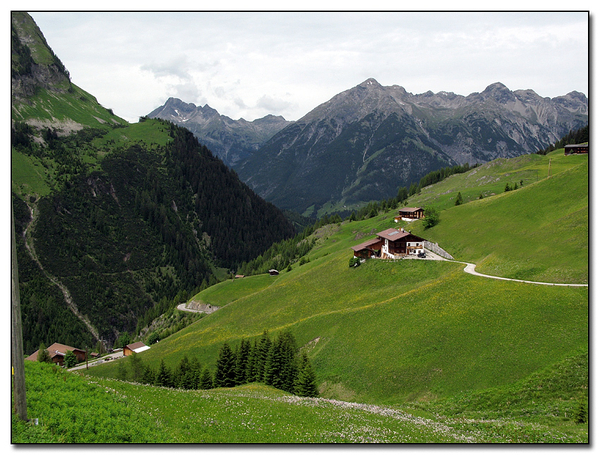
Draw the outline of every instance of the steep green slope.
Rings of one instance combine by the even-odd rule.
[[[26,321],[33,320],[36,306],[33,302],[42,298],[27,291],[28,283],[46,279],[66,288],[81,317],[89,320],[99,336],[111,343],[123,332],[136,332],[146,311],[165,299],[170,300],[182,292],[191,293],[215,281],[214,267],[235,268],[237,264],[251,259],[276,241],[293,234],[293,227],[276,208],[260,199],[186,130],[157,120],[148,120],[139,124],[86,138],[73,145],[70,137],[54,140],[41,156],[54,160],[57,177],[53,182],[49,170],[44,179],[51,191],[45,197],[28,193],[33,187],[27,179],[13,181],[13,187],[22,191],[18,194],[30,208],[19,210],[20,234],[27,230],[28,248],[21,239],[19,245],[20,262],[34,255],[40,270],[30,266],[31,275],[22,274],[23,297],[22,306]],[[31,337],[34,325],[25,326],[26,349],[32,352],[42,341],[51,345],[53,339]],[[83,336],[77,344],[88,342]],[[161,302],[162,312],[169,307]]]
[[[469,202],[481,198],[485,198],[503,193],[508,183],[511,188],[525,186],[542,181],[549,176],[556,176],[562,172],[588,160],[587,155],[576,155],[564,156],[564,149],[559,149],[546,155],[531,154],[509,159],[502,158],[483,164],[468,172],[455,174],[436,184],[422,188],[419,194],[414,194],[406,204],[410,206],[434,207],[441,211],[454,206],[457,194],[460,190],[464,202]]]
[[[511,278],[562,283],[588,283],[588,191],[589,193],[587,156],[560,156],[561,150],[551,154],[554,174],[549,178],[544,178],[516,190],[506,192],[445,210],[438,225],[425,231],[420,224],[415,223],[414,232],[437,242],[456,258],[465,261],[477,263],[477,272]],[[452,179],[455,189],[451,194],[456,197],[456,188],[463,194],[473,194],[473,188],[469,188],[466,179],[458,177]],[[533,171],[529,165],[512,171],[517,177]],[[459,190],[464,183],[465,191]],[[545,163],[547,173],[548,157]]]
[[[276,277],[260,276],[225,282],[200,293],[195,299],[224,307],[142,353],[145,362],[156,365],[162,358],[173,367],[185,355],[199,358],[202,363],[214,365],[219,347],[226,341],[235,346],[242,338],[255,339],[266,329],[273,333],[290,328],[300,345],[309,350],[323,396],[342,399],[387,404],[452,396],[462,391],[473,391],[512,384],[588,345],[588,291],[586,287],[574,288],[536,285],[477,277],[464,273],[462,263],[407,260],[395,262],[371,260],[356,268],[348,268],[351,247],[394,225],[393,212],[367,220],[330,225],[316,232],[317,244],[310,254],[310,261]],[[539,235],[528,235],[527,242],[531,250],[552,253],[529,256],[523,270],[535,268],[536,274],[521,272],[521,278],[556,278],[556,265],[568,262],[554,245],[556,238],[543,229],[560,221],[567,201],[587,187],[587,164],[573,166],[549,179],[504,194],[441,211],[441,224],[425,232],[416,221],[409,228],[441,244],[460,260],[478,261],[494,253],[494,245],[502,245],[497,262],[508,270],[511,261],[518,262],[523,243],[513,241],[515,227],[508,221],[506,230],[498,226],[512,212],[535,214],[525,228],[543,227]],[[573,218],[573,228],[587,238],[586,194],[576,210],[582,216]],[[472,211],[481,232],[493,232],[488,236],[474,236],[459,221]],[[587,260],[571,261],[569,278],[587,280]],[[114,365],[89,372],[100,375],[115,375]],[[543,201],[560,205],[558,210],[544,210]],[[476,257],[467,246],[475,252],[486,252]]]
[[[11,62],[12,90],[12,120],[18,122],[26,122],[37,127],[54,128],[66,134],[87,127],[108,127],[128,124],[124,120],[114,115],[111,110],[101,106],[94,97],[71,82],[69,73],[60,60],[51,49],[31,16],[24,12],[14,11],[11,15],[11,39],[12,43]]]

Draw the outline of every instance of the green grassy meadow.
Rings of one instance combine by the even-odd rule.
[[[200,293],[193,299],[223,308],[152,347],[143,357],[155,367],[161,358],[173,367],[185,355],[198,358],[202,363],[214,364],[221,343],[238,344],[242,338],[254,340],[266,329],[273,333],[290,328],[301,346],[308,348],[318,373],[323,397],[388,404],[450,396],[465,390],[478,390],[513,383],[588,343],[588,288],[551,287],[487,279],[464,274],[462,264],[431,261],[368,261],[356,269],[347,267],[352,246],[395,224],[391,212],[373,219],[327,226],[316,232],[317,242],[308,263],[274,277],[265,275],[225,281]],[[512,191],[444,210],[439,225],[425,232],[418,222],[404,224],[425,237],[437,241],[458,259],[477,262],[479,271],[530,280],[587,282],[587,163],[576,164],[549,179]],[[580,234],[580,255],[565,259],[556,245],[564,229],[549,233],[545,227],[557,224],[570,209],[580,216],[572,216],[573,231]],[[572,198],[562,202],[560,193],[568,187],[571,194],[582,195],[575,205]],[[96,374],[116,376],[116,366],[105,366]],[[526,243],[533,253],[521,256],[520,250]],[[530,214],[521,218],[508,216],[518,210]],[[466,226],[478,217],[478,226],[471,231]],[[520,232],[514,225],[526,224]],[[534,226],[543,226],[538,236]],[[558,210],[545,210],[554,204]],[[564,274],[555,273],[561,266]]]
[[[28,418],[38,420],[39,425],[19,421],[13,416],[12,444],[43,443],[509,443],[587,443],[587,425],[555,424],[547,416],[543,424],[534,419],[517,419],[509,415],[502,417],[451,415],[447,407],[445,416],[413,408],[406,409],[317,398],[300,398],[260,384],[250,384],[242,387],[208,390],[181,390],[135,384],[111,379],[96,379],[66,372],[53,366],[27,362]],[[61,399],[51,400],[44,398],[50,388]],[[532,407],[514,412],[545,412],[540,408]],[[461,396],[462,402],[448,404],[462,409],[467,398]]]
[[[369,260],[355,268],[348,267],[352,247],[386,228],[402,226],[440,245],[460,261],[476,262],[478,272],[536,281],[588,283],[588,157],[565,157],[556,152],[549,157],[528,156],[476,168],[491,180],[510,174],[521,178],[553,159],[552,177],[527,180],[520,189],[472,200],[458,207],[440,201],[440,224],[425,231],[419,221],[395,224],[395,210],[370,219],[325,226],[313,234],[317,240],[307,262],[277,276],[261,275],[223,281],[192,298],[221,308],[140,353],[140,359],[156,368],[162,359],[172,368],[185,356],[197,358],[203,365],[214,366],[223,342],[236,346],[243,339],[255,340],[266,330],[273,335],[287,328],[308,354],[316,371],[321,400],[298,399],[255,383],[241,388],[187,392],[126,384],[116,380],[119,360],[86,370],[89,379],[121,391],[147,412],[156,412],[178,441],[187,442],[453,442],[587,442],[587,426],[573,423],[575,408],[587,393],[588,287],[546,286],[476,277],[463,272],[464,264],[445,261],[400,260],[396,261]],[[463,195],[480,194],[466,173],[427,188],[407,202],[410,207],[422,204],[425,197],[439,198],[461,191]],[[226,432],[228,440],[220,439],[212,424]],[[431,429],[438,424],[450,429],[448,434]],[[195,401],[193,407],[180,403],[184,396]],[[389,410],[382,413],[363,410],[368,408]],[[417,422],[420,418],[433,422],[431,426]],[[415,413],[405,421],[403,412]]]
[[[438,243],[457,259],[476,263],[479,272],[503,277],[557,283],[588,283],[588,210],[588,168],[587,157],[558,155],[555,151],[553,161],[562,165],[554,167],[564,169],[550,177],[520,188],[458,206],[452,206],[442,212],[440,224],[426,231],[415,222],[415,233]],[[568,159],[573,159],[569,168],[565,163]]]

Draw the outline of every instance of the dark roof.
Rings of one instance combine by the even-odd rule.
[[[382,239],[376,238],[364,242],[358,245],[351,247],[354,251],[360,251],[368,248],[382,241],[380,240]]]
[[[412,236],[418,239],[425,240],[409,232],[402,229],[399,230],[394,228],[391,228],[376,234],[380,237],[392,241],[396,241],[408,236]]]
[[[582,143],[580,144],[571,144],[565,145],[564,149],[565,148],[574,148],[589,147],[589,144],[587,143]]]
[[[412,213],[420,210],[424,210],[420,207],[405,207],[400,209],[399,208],[399,212]]]
[[[133,351],[133,350],[141,348],[145,346],[147,346],[142,342],[135,342],[137,343],[130,344],[126,346],[125,347]]]
[[[46,349],[52,359],[58,355],[62,356],[66,355],[66,352],[69,351],[85,353],[85,350],[80,349],[76,348],[66,345],[58,343],[54,343]],[[30,355],[25,360],[37,361],[37,357],[39,353],[39,350]]]

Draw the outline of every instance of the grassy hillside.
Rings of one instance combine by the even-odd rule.
[[[588,203],[588,162],[586,156],[564,156],[560,150],[542,158],[547,171],[548,159],[552,159],[553,176],[533,182],[519,189],[480,199],[473,199],[470,203],[458,206],[451,205],[441,216],[441,222],[426,232],[419,223],[414,223],[414,232],[439,243],[457,259],[477,263],[477,272],[511,278],[562,283],[588,283]],[[460,175],[451,177],[454,189],[451,193],[455,199],[458,190],[467,199],[476,194],[478,186],[470,186],[480,178],[488,179],[486,165],[465,176]],[[520,157],[503,165],[505,170],[521,161],[536,163],[518,167],[507,173],[506,181],[515,181],[528,172],[534,172],[541,159]],[[428,196],[421,194],[414,202],[425,201],[427,197],[439,200],[442,196],[439,191],[452,182],[441,182],[440,189],[429,188]],[[491,162],[489,168],[498,164]]]
[[[425,410],[378,406],[315,398],[300,398],[260,384],[253,384],[232,389],[217,389],[208,391],[178,390],[149,386],[142,386],[116,380],[90,379],[43,364],[27,362],[26,371],[28,398],[28,417],[39,420],[37,426],[12,419],[12,443],[305,443],[488,443],[492,442],[541,443],[588,442],[587,425],[573,424],[571,408],[563,421],[547,412],[547,408],[528,403],[526,410],[531,416],[511,415],[506,409],[501,419],[484,415],[472,415],[467,419],[455,412],[440,416]],[[577,361],[570,361],[560,365],[566,373],[572,373]],[[535,401],[551,396],[542,391],[536,395]],[[508,398],[496,391],[494,398],[501,400]],[[540,378],[530,378],[538,386]],[[60,401],[51,398],[60,395]]]
[[[162,358],[173,367],[185,355],[198,358],[203,364],[213,365],[222,342],[237,345],[242,338],[255,339],[266,329],[273,333],[290,328],[300,345],[309,350],[323,397],[382,404],[397,404],[450,397],[462,392],[507,386],[562,360],[588,344],[588,288],[543,286],[475,277],[464,273],[462,263],[406,260],[394,262],[371,260],[356,268],[349,268],[350,247],[395,224],[391,212],[370,219],[327,226],[314,233],[318,240],[308,262],[274,278],[265,275],[224,282],[197,295],[194,299],[225,307],[155,345],[141,356],[155,367]],[[441,224],[425,232],[417,221],[405,226],[437,242],[459,259],[478,263],[478,271],[497,271],[528,279],[587,282],[587,250],[573,259],[566,249],[555,246],[560,236],[548,228],[560,225],[566,216],[571,222],[571,231],[579,235],[581,244],[587,248],[587,163],[578,156],[579,163],[563,163],[563,171],[519,189],[441,211]],[[89,374],[115,376],[117,365],[105,366]],[[518,174],[525,166],[509,163]],[[555,272],[560,266],[567,270],[564,275]],[[526,215],[511,218],[513,212]],[[527,237],[514,239],[518,232]],[[526,242],[529,254],[522,252]]]

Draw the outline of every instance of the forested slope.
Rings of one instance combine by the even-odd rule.
[[[123,332],[133,333],[193,293],[225,276],[239,265],[259,255],[273,243],[294,235],[294,228],[279,209],[261,199],[188,131],[165,121],[142,118],[136,124],[129,124],[98,104],[95,98],[72,83],[68,71],[53,52],[30,16],[21,12],[12,12],[12,63],[11,184],[17,239],[25,353],[30,354],[43,342],[46,346],[58,342],[81,348],[94,347],[100,338],[108,348]]]

